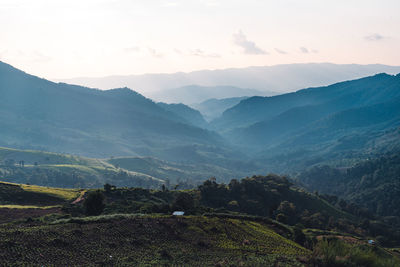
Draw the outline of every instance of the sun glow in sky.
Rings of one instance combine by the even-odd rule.
[[[319,62],[400,65],[400,0],[235,0],[49,0],[0,0],[0,60],[38,76],[48,78],[68,78],[80,76],[104,76],[118,74],[139,74],[143,73],[189,71],[204,69],[211,69],[306,62]]]

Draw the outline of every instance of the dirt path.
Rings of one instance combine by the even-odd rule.
[[[84,196],[86,192],[86,190],[83,190],[80,194],[78,198],[74,200],[71,204],[77,204],[84,200]]]

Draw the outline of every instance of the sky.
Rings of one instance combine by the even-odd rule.
[[[94,77],[150,73],[190,72],[195,70],[315,62],[400,65],[400,0],[394,0],[170,0],[0,0],[0,60],[32,74],[50,79],[63,79],[77,77]]]

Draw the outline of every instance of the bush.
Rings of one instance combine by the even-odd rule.
[[[105,197],[101,191],[97,190],[98,191],[93,191],[89,193],[84,202],[84,206],[86,215],[93,216],[100,215],[103,211],[105,207],[104,201]]]

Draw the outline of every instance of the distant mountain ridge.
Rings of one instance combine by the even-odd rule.
[[[56,80],[64,82],[83,85],[96,88],[106,89],[122,87],[128,87],[140,92],[147,96],[151,92],[162,91],[168,89],[194,85],[209,87],[218,86],[230,86],[242,88],[250,88],[261,91],[286,92],[293,91],[309,87],[323,86],[343,81],[365,77],[384,72],[390,74],[400,73],[400,66],[391,66],[376,64],[367,65],[347,64],[317,63],[300,63],[298,64],[287,64],[268,66],[261,66],[242,68],[237,68],[214,70],[204,70],[185,73],[183,72],[167,74],[122,75],[94,78],[79,78]],[[166,102],[163,98],[157,100]]]
[[[183,103],[188,105],[192,105],[198,103],[211,99],[220,99],[236,97],[261,96],[269,96],[276,95],[276,92],[268,91],[263,91],[252,89],[242,88],[231,86],[208,86],[189,85],[182,87],[169,89],[148,93],[149,97],[156,100],[169,103]]]

